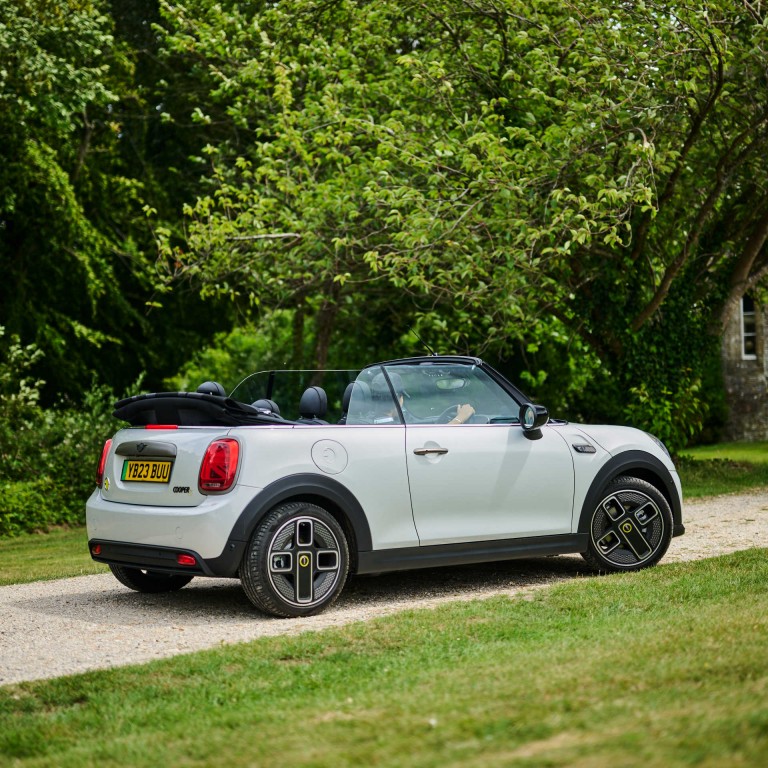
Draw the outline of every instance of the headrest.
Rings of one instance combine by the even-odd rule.
[[[327,409],[327,396],[324,390],[318,386],[311,386],[305,390],[301,398],[299,406],[300,417],[309,419],[322,418],[325,416]]]
[[[226,396],[226,391],[221,383],[213,381],[206,381],[197,388],[197,393],[216,395],[224,397]]]
[[[368,402],[371,398],[371,390],[367,383],[359,381],[355,381],[348,384],[343,395],[342,404],[342,409],[345,414],[349,411],[351,401],[354,398],[356,402]]]
[[[342,399],[342,410],[345,414],[349,409],[349,405],[351,400],[352,394],[354,388],[355,382],[350,382],[345,389]]]
[[[270,399],[263,398],[255,401],[251,404],[252,407],[263,410],[266,410],[273,414],[280,415],[280,410],[276,402]]]

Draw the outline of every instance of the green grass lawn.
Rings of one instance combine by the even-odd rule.
[[[65,530],[55,530],[45,534],[26,534],[11,538],[0,539],[0,586],[16,583],[59,578],[103,572],[107,570],[106,566],[92,561],[87,548],[87,537],[84,527]]]
[[[133,667],[0,688],[0,763],[22,767],[85,768],[89,766],[299,767],[392,766],[402,767],[583,766],[588,768],[765,765],[768,741],[768,550],[754,550],[716,559],[662,566],[635,574],[583,579],[537,592],[533,596],[453,604],[291,638],[271,638]]]
[[[685,454],[700,460],[727,460],[739,462],[748,462],[756,464],[768,464],[768,442],[756,442],[752,443],[727,443],[694,447],[685,450]]]
[[[702,446],[686,449],[684,455],[676,459],[685,497],[691,498],[737,492],[768,486],[768,442],[757,443],[736,443]]]

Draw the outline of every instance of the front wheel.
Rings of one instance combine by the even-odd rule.
[[[602,499],[592,512],[589,523],[588,550],[581,555],[591,567],[600,572],[612,572],[633,571],[654,565],[663,557],[671,541],[672,527],[672,514],[666,498],[651,484],[637,477],[618,477],[606,487]]]
[[[125,586],[142,593],[158,593],[176,591],[187,585],[194,577],[178,574],[171,574],[135,568],[113,565],[108,566],[115,577]]]
[[[333,516],[319,506],[309,503],[299,502],[280,505],[267,515],[255,531],[241,565],[240,574],[244,591],[254,606],[266,613],[280,617],[296,617],[318,613],[332,604],[340,594],[346,581],[349,564],[348,545],[342,528]]]

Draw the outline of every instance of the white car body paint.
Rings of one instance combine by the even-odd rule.
[[[651,436],[634,428],[547,421],[547,410],[526,404],[525,396],[477,358],[429,357],[368,366],[350,386],[346,423],[326,423],[318,418],[287,420],[230,398],[206,393],[164,393],[121,400],[119,414],[136,425],[118,431],[105,455],[102,482],[85,504],[88,533],[93,558],[136,573],[155,574],[238,575],[268,516],[277,509],[293,510],[310,503],[335,519],[350,548],[350,564],[363,572],[456,564],[533,555],[584,551],[602,545],[608,558],[616,543],[639,551],[637,568],[662,557],[670,536],[683,533],[681,483],[667,451]],[[334,543],[312,543],[308,556],[300,555],[301,539],[334,523],[318,513],[296,511],[294,544],[269,543],[270,577],[291,589],[284,570],[317,557],[318,595],[324,574],[342,559]],[[235,440],[238,456],[229,491],[204,493],[198,486],[202,464],[211,443]],[[123,480],[126,462],[173,462],[167,482]],[[276,615],[304,615],[304,592],[299,600],[277,601]],[[603,510],[603,492],[617,476],[636,478],[632,488],[612,492]],[[470,421],[457,425],[459,404],[472,403]],[[634,567],[632,556],[607,562],[618,570]],[[306,573],[296,570],[295,583],[309,590]],[[323,597],[309,599],[307,610],[323,607]],[[262,605],[253,581],[249,595],[258,607]],[[153,422],[155,411],[177,420]],[[251,554],[249,579],[257,579]],[[630,532],[622,545],[620,524]],[[592,516],[598,533],[589,534]],[[251,393],[259,383],[248,377]]]

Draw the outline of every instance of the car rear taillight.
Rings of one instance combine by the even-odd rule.
[[[199,489],[202,493],[221,492],[229,490],[233,484],[237,473],[239,457],[239,443],[235,440],[228,437],[214,441],[209,445],[201,465],[199,476]]]
[[[112,439],[107,439],[104,445],[98,466],[96,478],[96,483],[97,487],[102,488],[107,457],[112,444]]]

